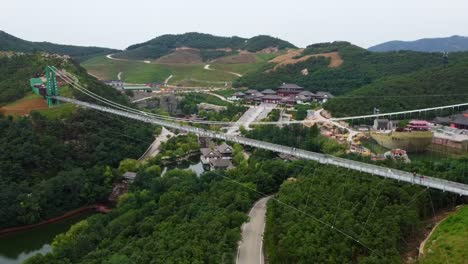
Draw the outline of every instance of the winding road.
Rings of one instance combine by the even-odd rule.
[[[266,213],[266,205],[268,201],[272,196],[268,196],[263,198],[256,202],[249,213],[250,221],[242,225],[242,239],[239,244],[237,255],[236,264],[264,264],[263,243],[263,236],[265,227]]]

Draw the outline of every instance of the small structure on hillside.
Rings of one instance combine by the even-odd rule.
[[[393,122],[387,119],[375,119],[374,122],[373,129],[376,130],[392,130],[394,125],[393,126]]]
[[[317,91],[314,97],[314,100],[323,103],[325,103],[330,99],[334,97],[331,93],[327,92],[319,91]]]
[[[200,159],[205,168],[209,168],[209,170],[214,170],[227,169],[233,167],[231,159],[232,161],[233,148],[229,145],[225,143],[220,144],[222,145],[216,146],[211,146],[207,148],[200,148],[201,154]]]
[[[468,129],[468,110],[466,111],[465,111],[461,114],[453,116],[453,119],[450,124],[451,127],[461,129]]]
[[[122,181],[114,184],[113,187],[112,191],[108,199],[109,201],[113,202],[117,202],[119,198],[123,195],[128,192],[129,186],[131,184],[132,184],[137,176],[136,172],[127,171],[122,175],[123,179]]]
[[[129,184],[133,183],[136,177],[137,177],[137,173],[135,172],[128,171],[123,174],[123,176],[124,180],[122,181],[129,183]]]
[[[104,82],[105,84],[113,87],[117,89],[124,89],[124,82],[121,80],[105,80]]]
[[[245,98],[246,94],[242,92],[238,92],[234,93],[230,98],[229,96],[228,100],[235,101],[241,100]]]
[[[200,103],[196,105],[199,110],[211,111],[218,112],[220,112],[227,109],[227,107],[225,106],[221,106],[212,104],[204,103]]]

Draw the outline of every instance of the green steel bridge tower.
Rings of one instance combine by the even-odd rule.
[[[57,69],[53,66],[47,66],[46,69],[46,77],[47,81],[46,86],[46,98],[48,106],[51,107],[55,105],[59,105],[60,103],[59,101],[52,98],[54,96],[59,96],[59,91],[56,79],[56,75],[55,71],[57,71]]]

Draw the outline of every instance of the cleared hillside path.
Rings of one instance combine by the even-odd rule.
[[[237,253],[236,264],[264,264],[263,243],[263,236],[265,227],[266,215],[266,205],[268,201],[272,196],[268,196],[263,198],[256,202],[252,208],[249,213],[249,222],[244,223],[241,228],[242,230],[242,237],[239,243],[238,251]]]
[[[133,60],[125,59],[115,58],[111,56],[115,54],[109,54],[105,56],[107,57],[105,58],[111,59],[109,60],[125,61],[136,62],[140,62],[148,64],[152,63],[150,62],[152,61],[144,60]]]
[[[238,73],[229,71],[221,71],[227,73],[234,75],[238,77],[242,77],[242,75]],[[210,68],[210,64],[208,64],[204,66],[205,71],[206,70],[214,71],[217,70],[215,71],[220,71],[222,70],[218,70]]]

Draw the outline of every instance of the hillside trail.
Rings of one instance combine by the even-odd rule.
[[[238,77],[242,77],[242,75],[238,73],[229,71],[226,71],[218,70],[210,68],[211,65],[210,64],[206,64],[204,67],[205,70],[216,71],[214,70],[219,71],[220,71],[234,75]]]
[[[173,75],[170,75],[169,77],[165,79],[164,84],[166,87],[168,83],[171,78],[173,78]]]
[[[111,60],[122,61],[136,62],[140,62],[148,64],[152,63],[150,62],[152,61],[144,60],[133,60],[125,59],[115,58],[111,56],[115,54],[109,54],[105,56],[107,57],[106,58]]]

